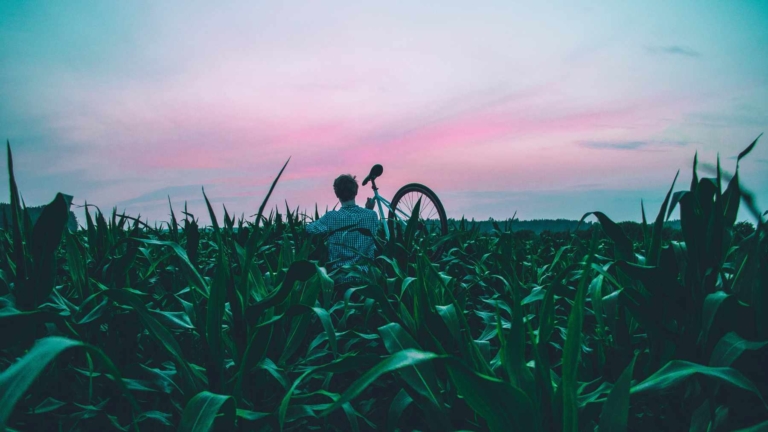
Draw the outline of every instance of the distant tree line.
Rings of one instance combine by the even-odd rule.
[[[463,221],[466,228],[477,228],[481,232],[488,232],[494,229],[494,222],[502,230],[509,230],[514,232],[521,231],[531,231],[536,234],[540,234],[545,231],[558,232],[564,232],[575,231],[578,225],[578,220],[557,219],[509,220],[496,220],[492,219],[477,221],[473,219]],[[583,221],[578,230],[588,230],[595,223],[588,221]],[[449,226],[459,226],[461,220],[449,219]]]
[[[459,227],[463,223],[466,229],[476,228],[481,232],[489,232],[495,229],[495,224],[502,231],[511,231],[515,233],[515,237],[524,240],[533,240],[538,237],[564,240],[569,238],[569,233],[575,232],[578,226],[578,236],[587,239],[591,236],[592,229],[600,226],[599,222],[583,221],[580,226],[578,221],[565,219],[537,219],[521,221],[517,220],[497,220],[491,219],[478,221],[473,219],[464,221],[449,218],[449,226]],[[663,222],[662,239],[666,241],[684,241],[680,219]],[[641,223],[630,221],[617,222],[628,238],[635,242],[643,242],[643,228]],[[734,240],[738,242],[755,232],[754,224],[745,221],[735,223],[733,231]],[[649,221],[650,226],[654,221]]]

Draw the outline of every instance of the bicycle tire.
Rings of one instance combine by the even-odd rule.
[[[440,233],[445,236],[448,232],[448,224],[446,212],[438,196],[429,188],[423,184],[415,183],[410,183],[400,188],[395,194],[391,202],[391,209],[388,216],[388,219],[394,229],[395,212],[403,199],[407,194],[415,192],[420,193],[426,197],[431,201],[439,219],[440,227]],[[437,249],[430,253],[430,259],[433,260],[440,257],[442,252],[443,247],[439,246]]]

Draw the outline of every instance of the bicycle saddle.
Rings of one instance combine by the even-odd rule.
[[[383,167],[379,164],[375,164],[371,169],[369,174],[364,180],[362,184],[364,186],[370,181],[374,181],[377,177],[381,176],[383,172]]]

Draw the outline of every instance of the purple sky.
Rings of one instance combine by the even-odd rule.
[[[391,2],[363,5],[358,2],[246,2],[224,6],[201,2],[63,2],[40,5],[11,1],[0,4],[0,137],[9,139],[14,151],[19,186],[28,205],[46,203],[60,190],[109,211],[113,207],[156,220],[168,220],[167,195],[179,210],[185,201],[206,222],[201,186],[219,211],[223,202],[232,213],[253,215],[286,158],[292,157],[271,204],[324,208],[337,203],[330,184],[339,173],[351,173],[362,179],[375,162],[385,166],[380,189],[388,198],[405,182],[422,182],[438,193],[450,217],[502,218],[578,218],[587,211],[601,210],[617,220],[640,220],[640,199],[654,216],[678,168],[681,172],[678,189],[688,186],[693,155],[698,150],[701,162],[714,164],[719,152],[726,171],[735,169],[734,157],[768,126],[768,2],[594,2],[587,6],[559,3],[467,2]],[[768,145],[763,141],[741,165],[743,184],[756,192],[761,209],[768,201]],[[9,200],[6,182],[0,200]],[[359,203],[372,193],[361,189]]]

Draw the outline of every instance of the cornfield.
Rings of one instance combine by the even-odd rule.
[[[597,211],[583,215],[598,220],[592,229],[525,239],[495,222],[493,231],[481,233],[459,221],[444,237],[418,235],[414,221],[384,244],[366,272],[345,268],[365,281],[340,293],[323,266],[327,248],[321,238],[307,236],[299,210],[263,214],[282,169],[253,221],[226,215],[220,222],[208,203],[211,226],[202,228],[193,214],[170,211],[170,222],[152,227],[138,218],[85,206],[85,227],[75,232],[66,229],[69,208],[59,193],[33,224],[20,199],[8,145],[11,217],[0,234],[0,431],[263,431],[294,430],[656,431],[755,431],[768,429],[768,273],[766,227],[750,193],[740,187],[738,167],[731,177],[718,167],[714,177],[699,177],[695,158],[690,188],[675,193],[673,182],[655,219],[649,222],[642,210],[642,240],[633,242],[609,216]],[[680,214],[683,242],[662,238],[662,226],[676,208]],[[740,206],[745,206],[757,223],[753,233],[734,230]],[[439,241],[443,256],[431,262],[424,251]],[[757,140],[738,156],[746,157]]]

